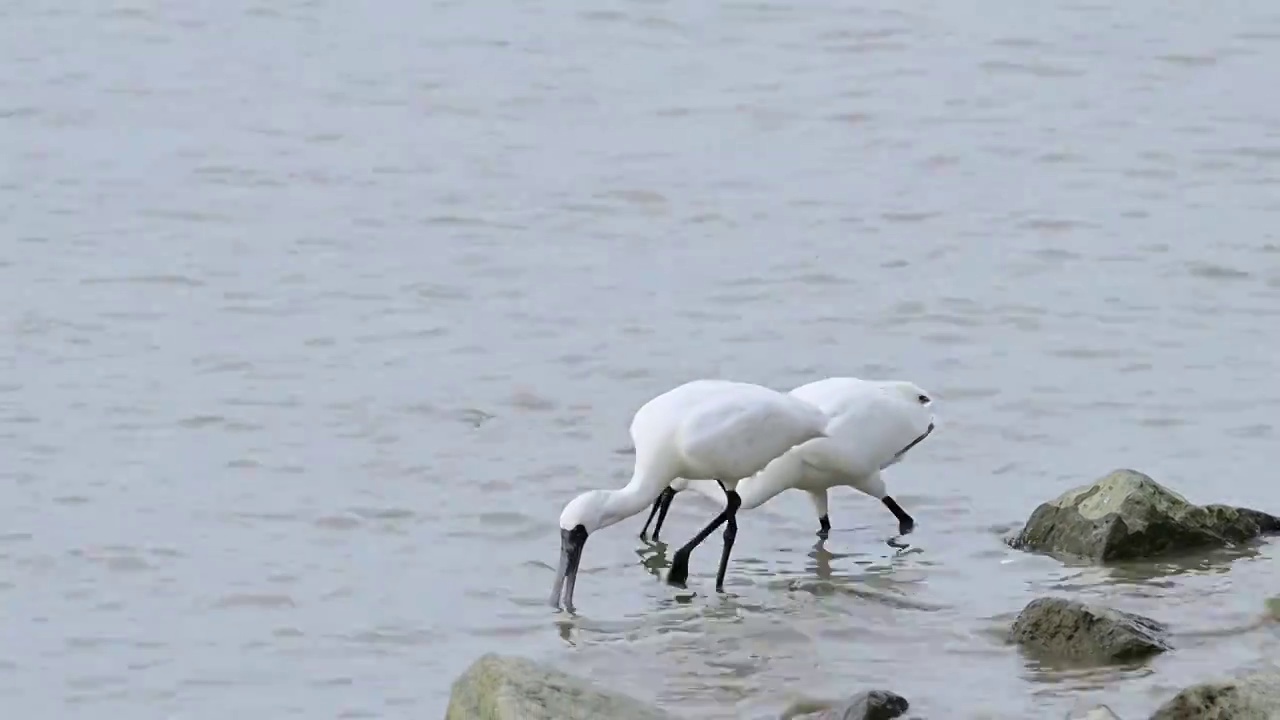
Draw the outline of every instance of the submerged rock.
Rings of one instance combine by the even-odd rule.
[[[1106,663],[1137,660],[1172,649],[1167,640],[1167,628],[1160,622],[1143,616],[1062,598],[1045,597],[1035,599],[1024,608],[1013,624],[1009,634],[1010,640],[1036,654],[1065,659]]]
[[[1013,547],[1054,554],[1077,556],[1103,562],[1120,560],[1149,558],[1196,549],[1225,546],[1251,540],[1263,534],[1280,532],[1280,518],[1256,510],[1220,505],[1197,506],[1143,474],[1132,470],[1120,469],[1091,484],[1075,488],[1037,507],[1019,534],[1009,542]]]
[[[781,720],[892,720],[905,714],[909,707],[908,701],[895,693],[883,690],[872,690],[851,697],[843,701],[829,702],[812,702],[795,705],[782,714]]]
[[[1264,602],[1264,611],[1263,622],[1280,622],[1280,597],[1267,598]]]
[[[674,716],[628,696],[607,691],[555,669],[526,659],[489,653],[479,658],[453,684],[446,720],[593,720],[597,719],[622,720],[677,720]]]
[[[1230,680],[1205,683],[1186,688],[1155,711],[1149,720],[1272,720],[1280,717],[1280,671],[1270,670]]]

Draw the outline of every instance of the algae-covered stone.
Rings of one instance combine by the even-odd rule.
[[[1263,618],[1264,622],[1280,622],[1280,597],[1267,598],[1264,602],[1264,614]]]
[[[870,690],[841,701],[816,701],[795,704],[781,715],[781,720],[892,720],[905,714],[909,707],[908,701],[900,695],[887,690]]]
[[[1013,547],[1054,554],[1077,556],[1101,562],[1150,558],[1197,549],[1226,546],[1248,541],[1266,533],[1280,532],[1280,518],[1256,510],[1220,505],[1197,506],[1143,474],[1132,470],[1120,469],[1091,484],[1075,488],[1037,507],[1019,534],[1009,542]]]
[[[503,656],[490,653],[479,658],[453,684],[445,720],[677,720],[674,716],[628,696],[607,691],[555,669],[523,658]]]
[[[1139,615],[1062,598],[1046,597],[1035,599],[1025,607],[1014,622],[1009,634],[1011,640],[1035,654],[1065,659],[1105,663],[1134,661],[1169,650],[1166,627],[1158,621]]]
[[[1149,720],[1274,720],[1280,717],[1280,671],[1269,670],[1244,676],[1236,679],[1203,683],[1186,688],[1156,710]]]

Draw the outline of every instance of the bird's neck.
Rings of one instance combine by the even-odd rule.
[[[865,476],[858,478],[857,482],[849,483],[856,489],[872,497],[883,500],[887,493],[887,488],[879,470],[877,470]]]
[[[804,471],[803,461],[798,453],[790,452],[775,459],[757,474],[739,482],[736,489],[742,501],[740,509],[752,509],[762,504],[783,491],[794,486]]]
[[[605,505],[605,521],[600,527],[615,524],[650,507],[670,482],[671,478],[662,474],[662,468],[648,467],[637,467],[632,479],[624,487],[609,492]]]

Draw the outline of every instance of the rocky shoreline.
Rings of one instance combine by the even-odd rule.
[[[1165,558],[1214,547],[1230,547],[1280,532],[1280,518],[1257,510],[1221,505],[1197,506],[1142,473],[1121,468],[1088,485],[1075,488],[1037,507],[1022,529],[1007,542],[1016,549],[1097,563]],[[682,717],[566,674],[547,665],[516,657],[488,654],[480,658],[454,682],[446,720],[678,720]],[[1017,616],[1006,637],[1026,655],[1083,664],[1139,663],[1162,653],[1177,652],[1167,626],[1159,620],[1097,604],[1050,596],[1033,599]],[[1153,710],[1149,720],[1280,720],[1280,669],[1214,679],[1184,689]],[[842,700],[793,705],[779,720],[886,720],[908,716],[909,701],[890,691],[876,688]],[[1096,720],[1119,719],[1104,705],[1069,717]]]
[[[665,711],[624,694],[601,688],[590,682],[567,674],[550,666],[523,658],[490,653],[480,657],[454,682],[445,720],[690,720]],[[794,704],[782,714],[780,720],[890,720],[903,716],[909,708],[909,701],[891,691],[871,690],[840,701],[813,701]]]

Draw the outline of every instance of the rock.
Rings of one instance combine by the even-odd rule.
[[[476,660],[453,684],[445,720],[593,720],[599,718],[614,720],[676,720],[674,716],[627,696],[602,690],[584,681],[544,665],[526,659],[489,653]]]
[[[1009,634],[1011,640],[1035,654],[1065,659],[1106,663],[1137,660],[1172,649],[1167,641],[1167,629],[1162,623],[1146,617],[1113,609],[1061,598],[1045,597],[1035,599],[1024,608],[1013,624]]]
[[[1143,474],[1122,468],[1089,485],[1075,488],[1036,508],[1024,527],[1010,543],[1013,547],[1054,554],[1083,557],[1098,562],[1148,558],[1196,549],[1227,546],[1253,539],[1265,533],[1280,532],[1280,518],[1256,510],[1220,505],[1197,506]]]
[[[905,714],[909,707],[908,700],[892,692],[881,690],[872,690],[851,697],[844,701],[832,702],[813,702],[795,705],[781,716],[782,720],[891,720]]]
[[[1280,597],[1267,598],[1264,602],[1264,611],[1263,622],[1280,622]]]
[[[1149,720],[1272,720],[1280,717],[1280,671],[1270,670],[1247,675],[1233,680],[1210,682],[1186,688],[1155,711]]]

